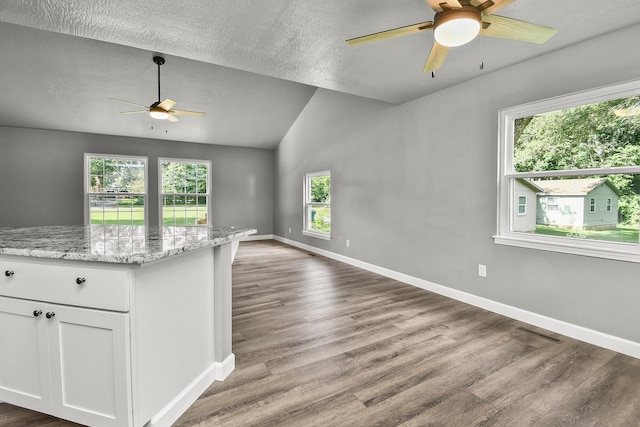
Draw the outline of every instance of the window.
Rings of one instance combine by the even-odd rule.
[[[210,221],[209,209],[210,187],[210,173],[211,165],[210,161],[192,160],[159,159],[160,189],[161,187],[160,202],[161,223],[165,226],[184,226],[207,225]]]
[[[85,224],[146,225],[146,198],[147,194],[146,185],[147,180],[146,169],[146,158],[140,157],[128,157],[113,155],[91,154],[85,154],[84,180],[85,192]]]
[[[518,215],[526,215],[526,211],[527,197],[525,196],[519,196],[518,199]]]
[[[304,185],[304,225],[303,234],[328,240],[331,236],[331,206],[330,202],[331,196],[331,182],[330,171],[323,171],[306,174]]]
[[[639,226],[640,220],[640,112],[640,80],[555,98],[501,110],[499,114],[499,189],[496,243],[629,261],[640,262]],[[528,188],[536,203],[535,223],[525,227],[517,217],[522,214],[521,192],[523,187]],[[604,209],[597,209],[597,198],[607,201]]]

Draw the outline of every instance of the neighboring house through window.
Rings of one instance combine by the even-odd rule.
[[[306,174],[304,184],[304,222],[303,234],[314,237],[325,239],[331,239],[331,180],[330,171],[320,171]]]
[[[92,224],[145,225],[146,221],[147,177],[146,166],[147,157],[141,157],[95,154],[85,154],[84,176],[85,198],[85,223]]]
[[[210,224],[210,196],[211,162],[202,160],[166,159],[160,158],[159,162],[160,186],[161,191],[160,198],[160,206],[161,224],[165,226],[192,226]]]
[[[497,233],[494,237],[495,243],[629,261],[640,262],[639,224],[640,220],[640,151],[640,108],[640,80],[508,108],[499,112],[499,187]],[[525,189],[537,199],[535,224],[531,222],[523,195]],[[598,209],[597,200],[606,201],[605,207]]]

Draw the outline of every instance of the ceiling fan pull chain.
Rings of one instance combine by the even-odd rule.
[[[480,34],[480,63],[479,67],[481,71],[482,70],[484,69],[483,54],[483,36],[484,35]]]

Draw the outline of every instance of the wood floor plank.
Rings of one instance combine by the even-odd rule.
[[[535,327],[275,241],[256,241],[241,243],[233,268],[233,348],[236,358],[236,370],[223,382],[215,383],[177,420],[175,427],[221,427],[276,426],[280,427],[387,426],[640,426],[640,360],[625,356]],[[0,427],[42,426],[68,427],[76,425],[6,404],[0,404]]]

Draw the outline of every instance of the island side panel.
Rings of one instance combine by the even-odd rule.
[[[168,425],[167,419],[176,418],[215,380],[214,337],[214,265],[213,248],[206,248],[135,269],[133,276],[131,321],[132,333],[132,353],[134,392],[134,408],[135,426],[141,426],[151,420],[151,424]]]
[[[226,361],[230,371],[220,373],[223,380],[233,369],[236,362],[232,359],[230,363],[228,359],[233,358],[232,353],[232,269],[233,247],[232,243],[222,245],[214,247],[214,263],[215,267],[214,272],[215,279],[214,296],[214,356],[216,361],[222,363]]]

